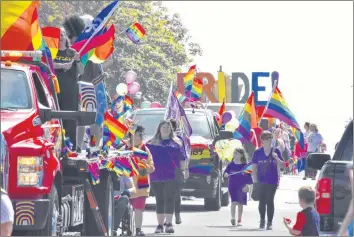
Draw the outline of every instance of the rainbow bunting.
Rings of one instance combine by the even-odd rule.
[[[294,115],[290,110],[287,103],[278,87],[276,85],[276,87],[269,102],[269,104],[265,113],[265,115],[275,118],[276,118],[292,127],[297,129],[301,132],[301,128],[296,120]]]
[[[91,178],[93,186],[94,185],[99,184],[100,182],[100,171],[99,166],[97,162],[93,162],[88,165],[89,174]]]
[[[257,118],[255,104],[254,97],[254,93],[252,92],[247,101],[244,108],[243,112],[240,114],[239,119],[239,126],[236,130],[234,134],[234,138],[236,139],[243,140],[250,140],[251,133],[251,129],[257,127]]]
[[[195,74],[196,65],[194,65],[190,67],[187,73],[184,78],[185,92],[185,96],[189,98],[190,98],[192,90],[193,81]]]
[[[60,35],[60,29],[55,27],[43,27],[42,30],[43,39],[44,39],[51,53],[51,57],[54,58],[56,58],[58,51],[59,47]]]
[[[112,117],[108,111],[106,111],[104,117],[104,125],[106,125],[109,131],[113,133],[116,137],[117,138],[121,140],[122,139],[123,139],[128,130],[128,128],[123,124],[118,121]]]
[[[139,44],[141,40],[145,35],[146,33],[143,27],[138,23],[134,23],[126,30],[126,34],[131,41],[135,44]]]
[[[133,156],[137,157],[141,159],[146,159],[148,158],[148,154],[147,152],[137,148],[133,148]]]
[[[203,90],[203,82],[202,80],[198,78],[194,78],[193,81],[192,87],[191,98],[193,101],[199,101],[201,98]]]

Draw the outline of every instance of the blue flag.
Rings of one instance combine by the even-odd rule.
[[[80,42],[80,41],[90,39],[91,36],[92,38],[92,35],[98,35],[102,34],[106,30],[105,26],[115,11],[118,7],[119,3],[119,0],[116,0],[110,4],[101,11],[94,19],[90,25],[86,26],[86,27],[82,33],[80,34],[75,43]]]
[[[182,106],[178,100],[174,92],[173,93],[172,84],[171,87],[168,102],[166,108],[165,119],[174,119],[178,122],[177,123],[179,129],[180,127],[181,131],[180,137],[182,138],[185,148],[186,154],[189,155],[191,150],[190,139],[189,139],[192,134],[192,129],[185,112]]]

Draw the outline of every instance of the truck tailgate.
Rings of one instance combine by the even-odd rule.
[[[334,230],[338,229],[348,210],[349,205],[352,197],[352,189],[349,177],[349,169],[353,167],[353,164],[343,161],[331,161],[332,164],[335,165],[334,170],[335,170],[334,174],[335,176],[333,182],[333,207],[332,205],[333,210]]]

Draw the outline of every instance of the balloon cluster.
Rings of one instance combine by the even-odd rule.
[[[233,132],[237,129],[239,125],[239,121],[238,121],[234,112],[235,111],[227,111],[223,113],[221,117],[222,124],[224,125],[224,129],[227,131],[229,131]]]
[[[141,104],[141,109],[154,108],[163,108],[163,107],[159,102],[155,102],[157,101],[151,103],[150,101],[143,101]]]
[[[117,94],[121,96],[129,94],[133,95],[140,91],[140,84],[136,81],[137,77],[137,73],[135,73],[135,72],[131,70],[127,72],[124,77],[125,77],[125,82],[127,83],[119,83],[116,88],[116,90]]]

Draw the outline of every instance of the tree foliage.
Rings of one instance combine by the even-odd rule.
[[[106,84],[111,95],[115,94],[115,88],[118,83],[124,82],[124,75],[127,70],[134,70],[138,75],[138,81],[140,84],[143,97],[150,101],[158,101],[162,103],[166,101],[169,87],[171,82],[176,83],[176,73],[180,71],[181,67],[190,64],[194,56],[203,54],[200,46],[192,41],[187,29],[182,23],[179,15],[175,14],[171,16],[167,13],[167,9],[163,6],[161,1],[122,1],[117,11],[110,22],[115,25],[116,29],[115,48],[113,55],[113,63],[106,70],[109,75]],[[65,17],[76,14],[80,15],[87,14],[95,16],[110,2],[104,1],[41,1],[40,14],[40,20],[43,27],[48,25],[60,27]],[[143,26],[146,31],[146,35],[141,44],[137,45],[133,44],[125,35],[124,31],[134,22],[138,22]]]

